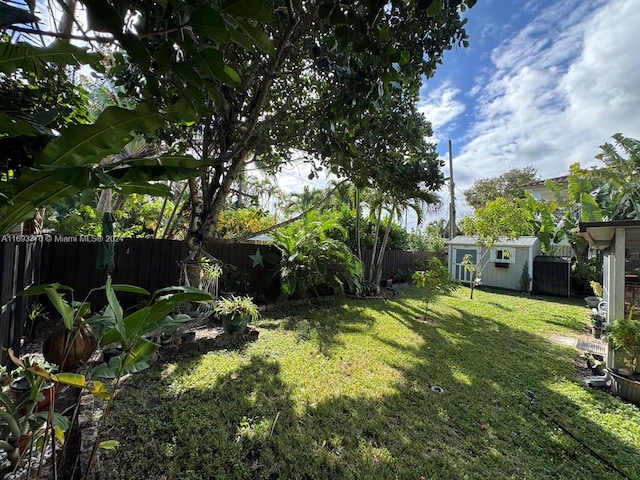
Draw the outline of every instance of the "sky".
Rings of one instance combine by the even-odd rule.
[[[513,168],[534,167],[542,179],[566,175],[571,164],[577,162],[584,167],[599,165],[600,161],[594,158],[600,146],[618,132],[634,138],[640,138],[640,0],[480,0],[466,14],[470,47],[448,50],[434,77],[423,83],[418,107],[432,123],[439,153],[445,162],[444,174],[449,178],[448,139],[452,142],[453,164],[457,219],[473,211],[465,204],[463,192],[478,179],[496,177]],[[305,185],[313,186],[314,182],[307,180],[308,167],[294,165],[282,175],[281,182],[299,191]],[[449,195],[448,186],[441,190],[442,209],[425,220],[447,217]],[[405,223],[410,230],[417,225],[416,218],[410,216]]]
[[[619,133],[640,139],[640,0],[478,0],[476,6],[466,12],[470,47],[447,51],[434,77],[423,83],[418,107],[432,123],[439,153],[446,161],[445,175],[449,177],[448,156],[448,139],[452,142],[454,183],[458,218],[473,211],[465,205],[463,192],[477,179],[496,177],[513,168],[534,167],[542,179],[566,175],[571,164],[577,162],[584,167],[602,163],[594,158],[602,144],[611,140],[612,134]],[[445,206],[437,217],[446,217],[449,193],[445,188],[441,193]]]

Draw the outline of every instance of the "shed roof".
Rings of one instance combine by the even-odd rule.
[[[505,237],[500,237],[495,241],[493,246],[524,247],[528,248],[534,245],[538,242],[538,238],[534,236],[525,236],[512,239]],[[448,242],[449,245],[472,246],[478,246],[478,237],[470,236],[458,235]]]

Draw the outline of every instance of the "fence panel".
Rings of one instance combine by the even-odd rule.
[[[404,273],[426,268],[426,264],[431,257],[438,257],[446,264],[446,258],[435,252],[417,252],[393,250],[387,250],[384,255],[382,269],[382,279],[395,279],[400,271]],[[363,252],[363,262],[366,270],[370,264],[372,255],[372,250],[366,248]]]
[[[277,273],[277,266],[281,254],[275,246],[250,243],[223,243],[209,242],[206,246],[207,252],[222,262],[224,271],[220,290],[234,291],[241,294],[249,293],[270,298],[278,296],[280,289],[279,275]],[[254,259],[262,258],[262,264],[255,264]]]
[[[172,240],[126,238],[114,243],[114,269],[112,273],[112,283],[131,284],[144,288],[151,292],[160,288],[180,284],[180,261],[188,256],[188,250],[184,242]],[[95,264],[99,243],[80,241],[80,237],[57,237],[61,240],[45,244],[42,256],[42,283],[57,282],[74,287],[74,300],[82,300],[89,294],[90,290],[102,286],[106,280],[106,273],[96,269]],[[136,295],[119,293],[118,298],[126,309],[133,306],[140,300]],[[105,304],[106,300],[103,292],[94,292],[89,299],[95,309]]]
[[[35,242],[29,243],[1,242],[0,247],[0,346],[7,348],[13,348],[14,352],[19,352],[25,324],[29,320],[26,314],[27,298],[15,296],[18,292],[34,284],[39,282],[40,260],[42,244]],[[0,351],[0,361],[1,365],[7,365],[8,359],[5,351]]]

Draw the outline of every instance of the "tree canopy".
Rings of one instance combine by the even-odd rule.
[[[502,236],[510,238],[516,238],[527,235],[531,235],[532,231],[529,222],[529,218],[526,211],[519,207],[517,203],[501,197],[490,202],[484,207],[477,209],[473,217],[464,217],[461,223],[465,235],[474,235],[478,237],[480,242],[487,246],[492,246],[497,239]]]
[[[92,65],[138,101],[134,111],[110,106],[91,126],[63,129],[34,161],[36,166],[81,168],[72,176],[59,176],[48,170],[45,180],[55,186],[39,197],[34,191],[20,199],[21,209],[12,204],[8,223],[24,218],[33,207],[54,197],[68,195],[84,187],[190,176],[191,219],[188,236],[197,243],[205,237],[215,236],[216,224],[231,189],[248,162],[255,160],[274,172],[284,162],[303,157],[313,166],[324,165],[364,186],[375,184],[407,198],[407,192],[421,188],[436,190],[443,182],[435,149],[424,138],[431,133],[429,123],[416,111],[415,102],[422,77],[431,77],[447,49],[468,44],[462,12],[475,4],[475,0],[366,2],[355,4],[335,0],[302,1],[228,0],[218,3],[85,0],[89,33],[77,33],[69,26],[78,21],[72,0],[65,7],[70,22],[60,22],[59,32],[44,31],[29,8],[3,10],[3,30],[11,34],[0,43],[0,72],[10,76],[27,71],[37,76],[50,64]],[[116,174],[113,168],[94,168],[103,157],[116,153],[131,139],[131,130],[161,137],[171,158],[143,165],[172,168],[171,174],[144,175],[131,161]],[[7,112],[0,112],[11,136],[18,136],[39,123],[37,119],[19,123]],[[67,41],[78,38],[94,46],[113,44],[109,57],[70,45]],[[44,176],[31,171],[11,181],[30,188]],[[43,47],[20,38],[19,34],[61,39]],[[62,163],[51,153],[63,150],[75,153]],[[18,194],[16,184],[6,192],[9,204]],[[65,177],[75,179],[72,189],[64,190]],[[194,154],[196,164],[183,154]]]
[[[463,192],[467,204],[475,208],[480,208],[485,206],[490,202],[500,197],[504,198],[511,201],[524,197],[524,191],[523,186],[536,180],[537,178],[537,170],[531,165],[521,169],[515,168],[497,177],[480,179],[475,181],[471,187]]]

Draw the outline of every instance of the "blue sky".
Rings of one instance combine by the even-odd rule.
[[[463,191],[477,179],[495,177],[515,167],[534,166],[543,179],[567,174],[570,164],[578,162],[583,166],[597,165],[596,155],[601,145],[617,132],[640,139],[640,0],[535,0],[479,0],[475,7],[467,11],[470,46],[447,52],[434,77],[423,84],[419,108],[432,123],[439,153],[447,159],[447,139],[453,143],[453,166],[458,216],[472,211],[464,204]],[[443,189],[444,209],[434,218],[446,216],[448,192]],[[449,176],[448,161],[444,173]]]

